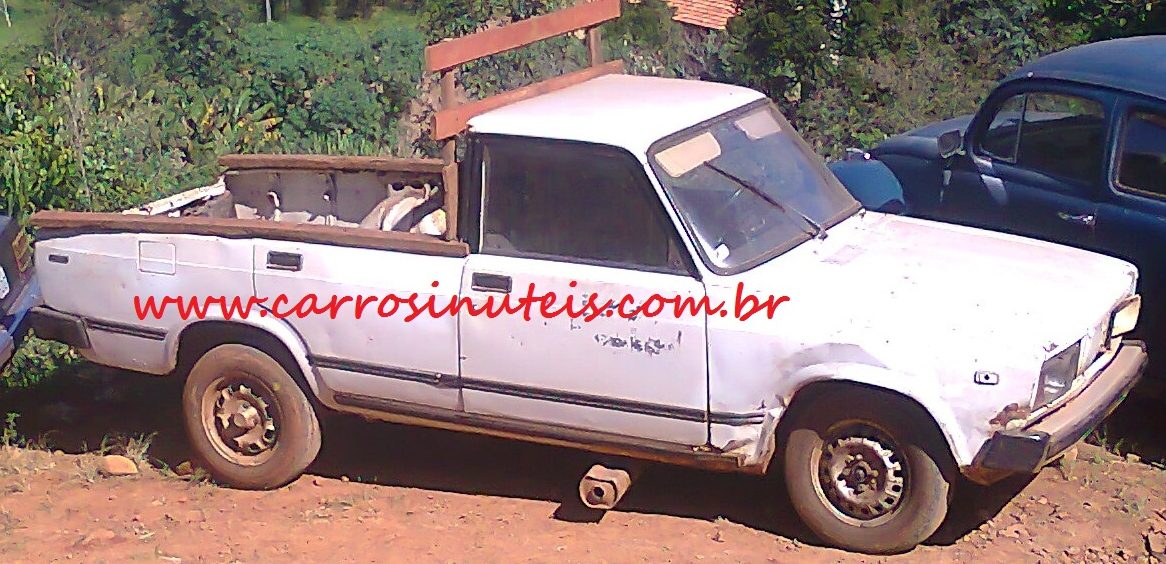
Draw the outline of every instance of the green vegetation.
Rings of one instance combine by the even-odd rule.
[[[22,217],[38,209],[120,210],[215,178],[219,154],[252,151],[364,154],[435,155],[437,147],[425,132],[435,96],[433,78],[421,72],[424,45],[568,5],[573,0],[310,0],[271,2],[274,22],[266,23],[265,2],[250,0],[6,0],[13,26],[0,26],[0,211]],[[816,148],[835,157],[847,146],[869,146],[894,132],[973,110],[992,83],[1013,67],[1032,57],[1085,41],[1166,30],[1166,6],[1159,0],[848,0],[740,0],[741,12],[724,33],[678,25],[664,0],[643,0],[624,4],[624,17],[603,27],[606,55],[623,59],[632,73],[726,81],[757,87],[772,96]],[[460,85],[469,97],[478,97],[578,68],[585,63],[585,47],[578,37],[568,36],[488,58],[466,68]],[[25,386],[78,360],[64,348],[34,339],[20,352],[4,382]]]
[[[1104,0],[919,0],[849,1],[846,9],[836,10],[834,0],[743,0],[741,15],[730,22],[730,78],[763,90],[779,101],[785,112],[820,151],[836,157],[848,146],[868,146],[890,135],[925,123],[973,111],[994,82],[1015,67],[1037,56],[1089,41],[1147,33],[1166,33],[1166,5],[1158,0],[1115,2]]]
[[[41,44],[44,39],[44,33],[49,27],[49,23],[51,10],[50,5],[42,0],[6,0],[8,7],[9,17],[6,22],[0,13],[0,50],[6,53],[24,48]]]

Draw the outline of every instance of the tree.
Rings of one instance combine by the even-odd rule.
[[[829,32],[834,11],[833,0],[743,0],[739,14],[729,22],[728,29],[733,52],[728,61],[731,71],[742,81],[775,97],[799,98],[826,80],[833,67],[831,56],[835,41]]]

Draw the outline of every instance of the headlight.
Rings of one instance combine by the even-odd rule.
[[[1077,341],[1044,362],[1041,371],[1034,406],[1038,407],[1046,405],[1055,400],[1069,390],[1076,376],[1081,349],[1081,342]]]
[[[1118,336],[1132,331],[1135,327],[1140,313],[1141,295],[1135,294],[1120,304],[1111,317],[1110,322],[1112,336]]]

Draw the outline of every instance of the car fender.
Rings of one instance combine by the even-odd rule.
[[[165,341],[166,355],[171,370],[177,367],[179,348],[183,333],[192,326],[209,321],[225,322],[252,327],[269,334],[282,343],[288,350],[311,390],[317,397],[321,397],[321,383],[310,362],[310,354],[305,342],[296,330],[286,320],[274,315],[266,308],[261,308],[269,312],[265,315],[249,315],[245,317],[233,317],[228,319],[215,308],[209,308],[207,314],[203,319],[195,320],[173,331],[168,332]]]
[[[889,213],[904,213],[908,212],[902,185],[887,165],[875,159],[869,158],[863,157],[829,163],[829,168],[848,191],[866,208],[873,211]]]
[[[935,379],[919,375],[905,374],[885,368],[858,363],[826,363],[806,367],[791,375],[790,380],[799,383],[785,394],[783,400],[787,406],[797,401],[797,394],[811,385],[826,382],[843,382],[872,387],[905,397],[920,405],[934,421],[947,443],[948,449],[959,466],[970,465],[975,453],[968,447],[968,439],[959,423],[959,418],[948,402],[941,396]]]

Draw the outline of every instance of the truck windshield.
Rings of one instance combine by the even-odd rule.
[[[703,126],[666,139],[653,146],[649,156],[650,164],[692,235],[706,263],[720,272],[739,271],[768,260],[812,237],[824,237],[826,229],[856,212],[860,206],[829,171],[821,160],[770,103],[744,111],[734,111]]]

